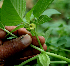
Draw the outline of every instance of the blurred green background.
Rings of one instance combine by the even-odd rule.
[[[49,22],[45,22],[45,23],[38,26],[37,25],[37,29],[38,35],[44,36],[46,40],[45,42],[47,46],[47,50],[48,52],[52,52],[66,57],[70,58],[70,18],[69,20],[70,16],[70,0],[54,0],[54,2],[48,7],[47,11],[42,14],[47,14],[48,16],[52,18],[53,19]],[[35,5],[38,0],[26,0],[27,4],[27,12]],[[68,66],[68,64],[50,64],[50,66],[60,66],[58,65],[63,66]],[[49,58],[53,61],[60,61],[62,60],[55,58],[51,57]],[[38,64],[33,64],[35,65],[31,65],[34,66],[38,66]]]

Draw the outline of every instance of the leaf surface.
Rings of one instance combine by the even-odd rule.
[[[31,15],[33,12],[33,7],[26,15],[25,17],[27,22],[31,23],[30,22],[30,19]]]
[[[1,7],[0,9],[0,22],[1,20]]]
[[[66,37],[67,43],[66,41],[65,47],[70,47],[70,37]]]
[[[21,24],[19,25],[14,29],[10,32],[13,32],[19,29],[24,27],[24,24]]]
[[[0,29],[4,29],[5,28],[1,21],[0,22]]]
[[[52,31],[52,29],[51,31],[50,29],[46,31],[44,36],[45,38],[45,40],[46,42],[49,37]]]
[[[41,15],[38,20],[37,19],[34,23],[38,25],[42,24],[51,20],[51,18],[50,18],[46,15]]]
[[[48,7],[54,0],[39,0],[35,6],[34,7],[33,14],[37,19],[40,15],[41,17],[41,15]]]
[[[50,62],[50,59],[48,55],[44,53],[42,54],[40,54],[38,59],[37,57],[37,63],[41,66],[49,66]]]
[[[62,14],[60,12],[54,9],[49,9],[45,10],[42,14],[42,15],[46,15],[50,17],[51,16],[54,14]]]
[[[16,25],[20,24],[23,20],[23,18],[26,8],[26,4],[25,0],[4,0],[1,12],[1,20],[4,25],[9,26]]]
[[[57,45],[60,46],[67,43],[66,37],[64,36],[65,37],[60,37],[57,41]]]
[[[70,19],[70,17],[67,17],[67,19]]]

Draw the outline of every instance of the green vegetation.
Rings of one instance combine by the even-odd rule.
[[[43,50],[41,45],[39,39],[37,38],[40,45],[40,48],[36,47],[37,46],[29,45],[32,47],[42,52],[41,53],[41,54],[38,55],[25,61],[18,65],[14,65],[17,66],[23,66],[21,65],[27,66],[31,66],[29,65],[24,65],[27,63],[33,60],[37,59],[37,64],[31,65],[34,66],[49,66],[49,63],[52,66],[57,66],[55,65],[60,66],[58,65],[63,66],[69,65],[67,64],[70,63],[70,1],[64,0],[40,0],[36,3],[36,1],[34,1],[36,4],[28,13],[26,10],[26,1],[24,0],[4,0],[3,3],[2,9],[1,7],[0,10],[0,28],[7,32],[9,36],[10,33],[12,36],[13,37],[17,38],[16,37],[16,36],[11,33],[15,31],[18,29],[24,27],[34,35],[37,37],[40,35],[45,37],[46,41],[45,42],[48,48],[47,51],[45,51]],[[19,26],[12,31],[12,32],[8,32],[5,28],[5,26],[12,26],[12,25],[14,26],[15,25]]]

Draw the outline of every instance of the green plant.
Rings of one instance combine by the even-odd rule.
[[[18,37],[11,33],[13,32],[20,28],[24,27],[32,33],[32,35],[35,35],[36,36],[40,46],[40,48],[37,47],[31,44],[30,46],[42,52],[40,54],[33,57],[25,61],[18,65],[14,65],[16,66],[20,66],[24,65],[29,62],[35,59],[37,59],[38,64],[41,66],[47,66],[51,63],[70,63],[70,59],[67,58],[56,54],[44,51],[38,38],[37,27],[38,25],[42,24],[51,20],[51,18],[46,15],[48,14],[45,15],[44,13],[48,11],[45,11],[48,7],[54,0],[39,0],[35,6],[26,14],[25,15],[26,8],[26,4],[25,0],[4,0],[2,7],[1,9],[0,7],[0,12],[1,10],[0,15],[0,28],[7,32],[8,34],[6,35],[10,35],[9,34],[13,37],[15,38]],[[5,26],[15,26],[13,25],[17,25],[17,26],[14,30],[10,32],[5,29]],[[65,61],[56,61],[52,62],[54,61],[51,62],[49,56],[48,55],[58,58],[63,60]],[[46,38],[47,36],[46,40],[46,42],[52,30],[48,30],[45,34],[46,35],[47,33],[47,35]],[[64,44],[63,42],[62,44],[59,39],[58,43],[61,43],[60,45]],[[61,14],[57,11],[56,10],[57,14]],[[61,24],[60,26],[62,26]],[[63,30],[62,28],[61,30]],[[58,32],[60,32],[59,30]]]

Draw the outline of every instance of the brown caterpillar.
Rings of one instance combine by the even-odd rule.
[[[13,39],[9,41],[4,42],[3,45],[0,46],[0,61],[2,61],[2,59],[5,59],[15,54],[15,53],[19,52],[27,47],[31,44],[32,40],[32,38],[27,34],[25,35],[23,35],[18,38],[14,39]]]

